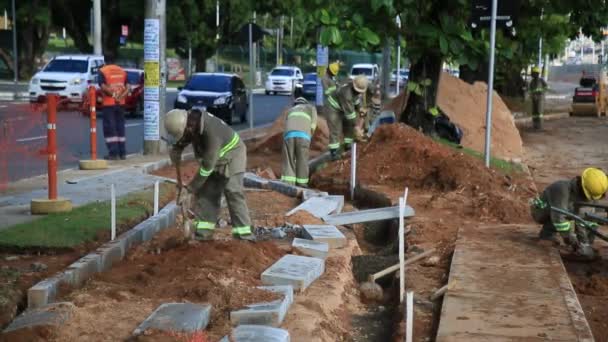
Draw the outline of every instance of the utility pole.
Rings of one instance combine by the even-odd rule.
[[[12,0],[12,24],[13,46],[13,55],[14,83],[16,84],[18,81],[18,61],[17,38],[17,24],[16,11],[15,0]]]
[[[258,57],[259,51],[257,46],[257,42],[252,42],[253,61],[254,69],[257,69],[258,65]],[[256,11],[253,11],[252,21],[255,25],[256,21]],[[254,84],[252,84],[252,88],[255,84],[256,87],[258,84],[257,79],[257,75],[253,75],[255,76],[254,80],[255,80]]]
[[[4,15],[4,30],[8,30],[8,13],[6,9],[5,8]]]
[[[253,129],[253,125],[254,117],[253,110],[254,112],[253,91],[255,84],[255,63],[253,47],[253,24],[251,21],[248,26],[249,36],[249,58],[250,78],[250,82],[251,86],[249,89],[249,125],[250,133]]]
[[[144,72],[145,76],[144,89],[144,154],[149,155],[154,154],[158,154],[166,150],[166,145],[161,143],[160,137],[164,134],[163,115],[165,110],[166,68],[165,58],[166,40],[165,20],[166,14],[166,0],[146,0],[144,28]]]
[[[98,55],[102,55],[103,51],[102,50],[102,28],[101,15],[102,17],[101,8],[101,0],[93,0],[94,22],[94,36],[93,40],[94,44],[94,54]]]
[[[398,95],[399,93],[401,72],[400,59],[401,48],[400,45],[400,40],[401,20],[399,15],[396,16],[396,21],[399,31],[397,37],[397,64],[396,85],[396,89],[395,94]]]
[[[492,0],[490,43],[490,55],[488,77],[487,99],[486,120],[485,152],[485,166],[489,168],[490,166],[490,153],[491,139],[492,117],[493,95],[494,72],[495,54],[496,19],[497,15],[497,0]]]
[[[294,48],[293,43],[293,24],[294,26],[293,16],[291,16],[290,21],[290,45],[292,49]]]
[[[215,65],[215,72],[219,71],[219,42],[220,36],[219,32],[220,20],[220,13],[219,0],[216,0],[216,44]]]

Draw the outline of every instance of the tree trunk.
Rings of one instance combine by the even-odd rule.
[[[121,21],[119,5],[119,0],[104,0],[102,8],[102,45],[103,53],[106,58],[106,61],[115,62],[118,57],[119,41],[121,33]]]
[[[19,67],[19,75],[20,79],[29,79],[37,70],[37,66],[47,46],[49,37],[49,23],[44,21],[37,21],[36,17],[43,6],[40,2],[44,3],[47,1],[42,1],[34,0],[29,6],[29,10],[26,15],[22,15],[18,17],[17,27],[17,31],[19,47],[18,51]],[[46,8],[50,8],[47,3]]]
[[[209,47],[205,46],[196,46],[198,47],[193,47],[193,58],[195,61],[195,71],[193,72],[202,72],[206,71],[206,61],[207,59],[210,55],[210,51]]]
[[[428,110],[436,106],[436,99],[440,74],[441,73],[442,61],[441,57],[428,55],[412,64],[410,71],[410,80],[420,85],[426,79],[431,79],[431,85],[427,87],[422,87],[422,96],[411,92],[405,110],[404,115],[401,116],[401,120],[405,123],[419,130],[421,130],[426,134],[435,135],[434,121],[434,117]]]
[[[54,25],[65,28],[68,34],[74,41],[76,48],[83,53],[90,53],[94,50],[88,38],[91,3],[86,1],[76,0],[72,0],[68,1],[64,0],[55,0],[51,2],[53,6],[52,8],[55,13],[62,13],[61,16],[55,16],[52,18]],[[66,11],[67,7],[71,10]]]

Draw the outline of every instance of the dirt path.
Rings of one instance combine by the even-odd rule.
[[[568,118],[568,119],[545,121],[545,130],[541,132],[525,131],[521,133],[524,143],[526,160],[540,192],[549,184],[557,180],[570,178],[579,175],[584,168],[591,166],[602,168],[608,171],[608,149],[606,145],[606,138],[608,134],[608,118]],[[570,262],[565,262],[570,277],[587,318],[597,341],[605,341],[608,334],[608,262],[608,245],[600,241],[596,241],[594,245],[602,256],[602,260],[589,264]]]

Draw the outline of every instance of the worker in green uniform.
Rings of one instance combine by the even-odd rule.
[[[608,180],[606,175],[602,170],[595,168],[586,168],[581,175],[569,180],[562,180],[551,184],[544,190],[540,197],[531,200],[531,214],[536,222],[543,225],[539,235],[541,240],[554,240],[556,231],[560,234],[565,243],[573,248],[575,255],[587,259],[592,259],[596,256],[591,245],[594,239],[594,235],[590,233],[578,223],[560,213],[550,209],[550,207],[558,208],[569,212],[578,215],[581,207],[576,203],[587,203],[603,198],[608,188]],[[590,226],[597,228],[597,224],[589,222]]]
[[[308,162],[310,145],[312,137],[317,125],[317,112],[315,106],[308,103],[305,98],[300,97],[295,100],[295,106],[288,111],[285,124],[284,140],[282,152],[282,173],[281,180],[287,183],[304,187],[308,187],[309,177],[309,169]]]
[[[357,118],[357,109],[362,105],[362,94],[366,93],[368,86],[368,81],[367,77],[363,75],[359,75],[350,83],[345,84],[337,88],[327,96],[326,117],[330,132],[329,145],[329,149],[333,160],[341,158],[341,137],[343,134],[344,140],[344,150],[349,150],[354,142],[354,130]]]
[[[326,97],[337,88],[338,83],[336,77],[339,71],[339,62],[334,62],[329,65],[326,71],[321,80],[323,88],[324,97]]]
[[[529,90],[531,98],[532,104],[532,111],[533,127],[538,130],[542,128],[542,124],[544,105],[544,95],[548,87],[546,82],[540,76],[540,69],[536,66],[532,68],[532,72],[531,74],[532,78],[529,85]]]
[[[194,109],[188,111],[175,109],[168,112],[165,117],[165,129],[175,140],[170,153],[171,161],[176,165],[181,162],[182,152],[186,146],[192,144],[195,156],[201,167],[188,185],[183,186],[182,192],[186,192],[181,198],[194,197],[197,216],[194,226],[196,227],[196,236],[202,239],[211,239],[218,219],[222,194],[225,194],[231,220],[233,237],[248,240],[255,240],[251,228],[251,223],[243,189],[243,181],[246,164],[246,147],[237,133],[220,119],[205,111]]]

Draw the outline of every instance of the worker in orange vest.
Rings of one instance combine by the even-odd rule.
[[[101,89],[102,95],[103,130],[104,136],[108,151],[108,155],[104,159],[114,160],[126,158],[126,149],[125,145],[126,141],[125,132],[125,114],[122,106],[125,104],[125,98],[128,94],[127,79],[127,72],[122,68],[113,64],[108,64],[99,69],[99,85]]]

